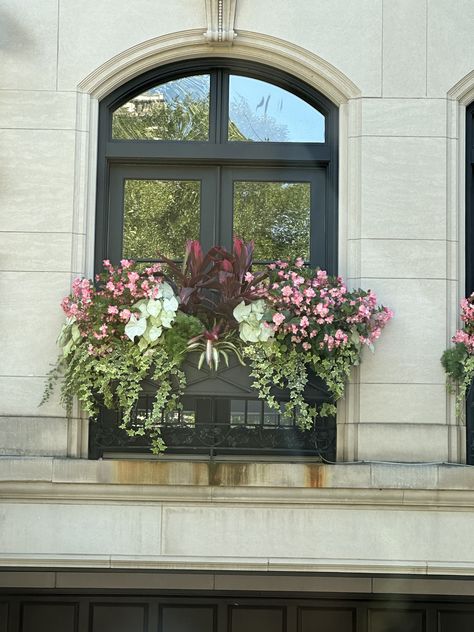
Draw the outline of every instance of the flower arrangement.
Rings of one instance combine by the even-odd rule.
[[[455,345],[443,353],[441,360],[443,366],[447,374],[448,385],[451,389],[457,385],[458,387],[457,402],[457,412],[461,413],[464,402],[474,379],[474,293],[468,297],[463,299],[460,304],[461,310],[460,316],[464,324],[463,328],[456,331],[452,339]]]
[[[285,405],[285,415],[295,415],[301,428],[311,427],[315,417],[334,414],[336,405],[325,403],[317,409],[305,402],[303,394],[310,369],[324,381],[334,402],[343,395],[344,385],[352,366],[359,363],[364,345],[373,350],[373,344],[393,314],[387,307],[377,305],[375,293],[361,289],[349,291],[340,277],[330,277],[325,271],[306,267],[302,259],[272,263],[264,272],[252,272],[253,244],[234,239],[232,253],[217,246],[204,253],[198,241],[188,241],[182,266],[164,258],[162,263],[144,269],[129,260],[122,260],[118,267],[105,260],[103,273],[97,276],[95,284],[86,279],[75,279],[71,293],[61,304],[67,319],[59,337],[62,352],[48,382],[44,398],[49,397],[55,380],[62,375],[61,399],[69,410],[76,396],[89,417],[97,417],[100,401],[107,407],[121,409],[122,426],[130,435],[150,433],[155,453],[164,448],[157,426],[164,413],[179,409],[186,382],[182,365],[188,353],[200,352],[199,367],[205,362],[214,371],[233,353],[241,363],[249,365],[257,395],[279,411],[280,405],[271,393],[274,386],[289,389],[290,399]],[[138,426],[132,415],[143,381],[147,376],[158,383],[151,414]]]

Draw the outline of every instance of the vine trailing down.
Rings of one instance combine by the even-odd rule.
[[[103,272],[93,281],[78,278],[73,282],[72,293],[60,303],[67,319],[58,338],[62,352],[49,378],[44,399],[50,397],[55,379],[62,377],[61,400],[69,411],[75,396],[90,417],[97,417],[100,405],[121,410],[121,426],[131,435],[150,433],[155,453],[165,448],[158,427],[166,413],[179,409],[186,382],[182,366],[188,353],[200,353],[199,368],[205,363],[214,371],[233,354],[251,369],[250,374],[259,397],[279,411],[280,405],[271,393],[274,386],[288,390],[291,398],[285,405],[285,415],[295,415],[300,428],[312,427],[316,417],[335,414],[335,403],[326,403],[317,408],[306,403],[303,396],[310,369],[325,382],[334,402],[343,395],[345,382],[353,366],[359,363],[364,345],[373,350],[373,344],[393,314],[387,307],[377,305],[375,293],[360,289],[349,291],[340,277],[329,276],[325,271],[306,267],[302,259],[272,262],[263,272],[252,272],[253,244],[234,238],[232,253],[216,246],[204,253],[198,241],[188,241],[183,266],[164,258],[162,263],[144,269],[130,260],[122,260],[118,267],[105,260]],[[145,377],[158,382],[152,412],[143,420],[134,419],[133,414]]]
[[[458,386],[457,407],[458,414],[461,414],[465,399],[474,380],[474,293],[468,297],[463,299],[460,304],[461,310],[461,319],[464,325],[461,329],[457,330],[452,339],[455,345],[443,353],[441,360],[443,366],[447,374],[448,387],[452,389]]]

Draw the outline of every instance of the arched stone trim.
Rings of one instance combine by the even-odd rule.
[[[355,84],[336,68],[318,56],[294,44],[271,36],[240,30],[233,46],[227,50],[219,46],[211,46],[203,39],[202,30],[188,30],[162,36],[139,44],[117,55],[103,64],[89,75],[79,84],[78,89],[96,98],[100,99],[125,82],[151,69],[170,62],[175,62],[193,58],[220,57],[229,57],[266,63],[295,76],[319,90],[336,104],[340,105],[360,95],[360,91]]]
[[[466,106],[470,104],[474,99],[474,70],[473,70],[455,84],[447,93],[448,99],[456,101],[461,105]]]

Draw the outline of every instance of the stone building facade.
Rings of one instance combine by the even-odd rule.
[[[466,425],[457,415],[439,360],[458,324],[458,303],[472,274],[467,268],[466,196],[466,113],[474,98],[474,5],[468,0],[177,0],[27,1],[5,0],[0,5],[2,68],[0,75],[1,153],[0,293],[2,332],[0,383],[0,629],[10,632],[37,630],[218,630],[230,620],[231,629],[288,630],[471,630],[474,625],[474,471],[466,463]],[[169,64],[228,59],[278,70],[312,88],[336,106],[338,115],[338,271],[353,286],[371,287],[396,314],[375,350],[353,373],[337,415],[337,460],[333,464],[297,459],[174,459],[88,458],[88,422],[78,409],[69,419],[55,397],[39,409],[46,374],[58,351],[55,342],[62,318],[58,305],[75,276],[94,273],[99,117],[100,102],[129,81]]]

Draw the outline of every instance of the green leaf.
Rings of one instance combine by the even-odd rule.
[[[132,315],[129,321],[125,327],[125,333],[130,340],[134,341],[134,338],[138,336],[138,337],[143,335],[147,327],[147,321],[144,317],[137,319],[135,315]]]
[[[151,299],[147,302],[146,307],[146,309],[149,315],[156,317],[159,315],[162,310],[162,304],[160,300]]]
[[[251,304],[247,305],[242,301],[234,308],[233,313],[234,318],[240,323],[247,319],[250,315],[252,311],[252,307]]]

